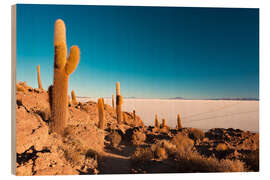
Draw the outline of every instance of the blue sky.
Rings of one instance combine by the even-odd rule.
[[[17,81],[25,81],[33,87],[37,87],[36,67],[39,63],[41,70],[41,76],[44,88],[46,88],[53,83],[54,45],[53,47],[54,25],[55,21],[59,18],[63,19],[66,25],[67,33],[67,42],[68,48],[73,45],[78,45],[81,52],[81,58],[77,70],[69,77],[69,93],[73,88],[78,96],[101,97],[110,97],[115,91],[116,81],[120,81],[123,97],[158,98],[165,98],[182,97],[192,99],[221,98],[248,97],[259,98],[259,9],[206,8],[156,7],[79,6],[49,5],[17,5]]]

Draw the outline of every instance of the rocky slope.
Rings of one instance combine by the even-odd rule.
[[[76,105],[69,104],[69,117],[67,126],[63,137],[51,132],[49,127],[50,119],[50,110],[49,99],[47,91],[30,87],[25,83],[21,82],[17,84],[16,103],[16,127],[17,175],[59,175],[82,174],[139,173],[164,172],[182,172],[174,166],[170,166],[169,162],[176,164],[174,160],[170,160],[169,156],[162,160],[152,157],[146,162],[151,164],[148,164],[145,169],[141,168],[145,162],[134,163],[134,159],[131,158],[138,148],[145,148],[153,146],[163,140],[171,142],[175,136],[180,134],[191,139],[192,143],[192,148],[201,155],[205,157],[214,157],[219,160],[226,159],[235,160],[239,160],[245,164],[246,171],[258,171],[259,134],[232,129],[212,129],[205,133],[192,128],[183,128],[178,130],[169,128],[157,129],[153,127],[147,127],[143,125],[143,121],[137,115],[135,121],[132,113],[124,112],[124,124],[117,125],[115,109],[105,103],[105,130],[97,129],[98,121],[98,110],[96,102],[79,103]],[[158,151],[164,155],[166,152]]]

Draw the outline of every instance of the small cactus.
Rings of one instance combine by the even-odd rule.
[[[98,126],[100,129],[104,129],[104,104],[103,100],[104,102],[103,98],[99,98],[98,101],[98,106],[99,118],[99,122]]]
[[[68,59],[66,59],[67,55],[66,34],[66,28],[63,20],[59,19],[55,22],[54,37],[54,49],[55,53],[54,58],[54,79],[52,91],[52,120],[51,125],[52,131],[62,135],[64,130],[68,116],[68,83],[69,75],[74,72],[79,62],[79,58],[80,54],[79,48],[76,46],[71,46]]]
[[[155,118],[155,128],[159,128],[160,126],[158,118],[158,115],[156,113]]]
[[[136,112],[137,111],[133,110],[133,120],[135,124],[136,122]]]
[[[123,112],[122,115],[124,124],[125,123],[127,123],[126,116],[127,115]]]
[[[177,114],[177,128],[179,129],[183,128],[182,122],[180,116],[180,114]]]
[[[38,87],[39,89],[43,89],[40,75],[40,65],[37,65],[37,69],[38,81]]]
[[[167,127],[166,123],[166,119],[164,118],[163,117],[162,122],[161,128],[163,128]]]
[[[112,94],[112,107],[114,110],[114,103],[115,105],[114,100],[114,94]]]
[[[105,107],[104,98],[100,98],[102,99],[103,106]]]
[[[72,99],[72,103],[73,105],[77,105],[78,103],[76,99],[76,96],[74,90],[72,90],[71,95]]]
[[[122,120],[122,107],[121,107],[123,103],[123,99],[121,95],[120,94],[120,84],[121,83],[117,82],[116,87],[116,106],[117,120],[118,124],[121,124]]]

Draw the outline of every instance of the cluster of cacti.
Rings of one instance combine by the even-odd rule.
[[[155,128],[157,128],[157,130],[160,126],[158,118],[158,115],[156,113],[155,118]]]
[[[114,94],[112,94],[112,107],[114,110],[114,103],[115,105],[114,100]]]
[[[38,81],[38,87],[39,89],[43,89],[40,75],[40,65],[37,65],[37,69]]]
[[[72,99],[72,103],[73,105],[77,105],[78,104],[74,90],[72,90],[71,95]]]
[[[76,46],[71,46],[68,59],[67,58],[66,32],[66,28],[64,23],[60,18],[55,22],[54,37],[54,49],[55,53],[54,58],[54,79],[52,91],[52,121],[51,125],[52,131],[57,133],[62,134],[65,127],[68,116],[68,82],[69,76],[76,68],[79,62],[79,58],[80,54],[79,48]]]
[[[122,109],[123,99],[121,95],[120,94],[120,84],[118,81],[116,84],[116,106],[117,120],[118,124],[121,124],[122,120]]]
[[[98,105],[99,119],[98,127],[101,129],[104,129],[104,99],[103,98],[99,98],[98,101]]]
[[[180,116],[180,114],[177,114],[177,128],[179,129],[183,128],[182,122]]]

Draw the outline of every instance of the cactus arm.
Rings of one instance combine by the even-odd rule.
[[[70,49],[69,57],[68,58],[67,62],[65,66],[65,71],[67,75],[69,75],[74,72],[77,67],[77,66],[79,63],[80,55],[80,51],[78,47],[79,46],[72,46]]]

